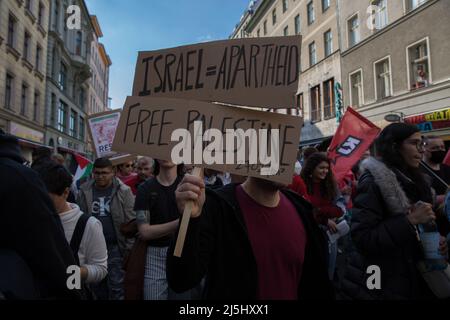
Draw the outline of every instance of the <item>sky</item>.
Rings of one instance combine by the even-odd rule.
[[[111,106],[114,109],[122,108],[126,97],[131,94],[135,67],[138,51],[149,51],[208,41],[227,39],[247,7],[250,1],[245,0],[126,0],[85,0],[90,14],[97,16],[104,36],[100,40],[104,45],[112,61],[110,72],[109,95],[112,99]]]

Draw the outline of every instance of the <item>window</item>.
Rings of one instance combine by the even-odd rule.
[[[67,7],[65,4],[63,7],[63,36],[64,42],[67,42],[68,40],[67,35],[68,37],[68,31],[67,24],[65,22],[69,17],[68,13],[67,12]]]
[[[54,11],[53,29],[57,32],[59,32],[59,1],[55,0]]]
[[[66,114],[67,106],[64,102],[60,101],[58,111],[58,130],[61,132],[65,132],[66,128]]]
[[[31,37],[29,33],[25,31],[24,38],[23,56],[24,59],[28,61],[29,61],[29,54],[30,50],[29,49],[30,47]]]
[[[5,94],[5,108],[10,109],[11,109],[12,105],[13,95],[13,82],[14,78],[12,75],[8,74],[6,75]]]
[[[40,1],[39,3],[38,8],[38,24],[41,26],[45,25],[44,24],[43,18],[44,16],[44,10],[45,10],[43,5]]]
[[[9,15],[8,26],[8,36],[7,43],[10,47],[15,48],[15,40],[16,36],[17,20],[11,15]]]
[[[257,32],[257,37],[260,37],[260,29],[258,29]]]
[[[409,78],[410,88],[412,90],[421,88],[426,87],[430,84],[431,79],[430,75],[429,52],[426,38],[418,43],[412,45],[407,48],[408,54],[408,58]]]
[[[297,95],[296,104],[297,111],[297,115],[304,117],[303,116],[304,104],[303,97],[303,93],[301,93]]]
[[[34,97],[33,115],[33,120],[38,122],[40,117],[40,94],[37,92],[35,92]]]
[[[66,66],[62,63],[61,62],[60,69],[60,70],[58,82],[62,91],[66,91],[67,87],[67,70]]]
[[[81,31],[77,31],[76,38],[76,53],[77,55],[81,55],[82,39],[82,33]]]
[[[362,71],[357,71],[350,75],[349,80],[350,78],[350,102],[351,106],[356,107],[358,107],[364,104],[363,99],[363,92],[362,75]]]
[[[406,0],[407,2],[407,11],[413,10],[420,6],[421,5],[427,1],[425,0]]]
[[[322,0],[322,12],[325,12],[330,6],[330,0]]]
[[[267,20],[265,20],[263,24],[263,30],[265,36],[267,33]]]
[[[283,31],[283,35],[286,36],[288,36],[289,35],[288,26],[286,26]]]
[[[313,42],[309,44],[309,56],[310,66],[311,66],[315,65],[317,61],[316,60],[316,47],[315,42]]]
[[[372,2],[372,6],[373,5],[378,7],[376,11],[375,18],[375,25],[378,30],[383,28],[388,24],[387,7],[386,0],[376,0]]]
[[[75,111],[73,110],[71,110],[69,124],[69,133],[71,137],[77,137],[77,133],[76,126],[77,115]]]
[[[314,10],[313,2],[312,1],[307,4],[308,26],[309,25],[313,23],[315,19]]]
[[[391,81],[390,66],[389,59],[387,58],[383,60],[375,63],[375,71],[376,79],[375,84],[376,90],[376,96],[377,100],[383,99],[388,97],[392,95],[391,88]]]
[[[331,54],[333,50],[332,43],[332,35],[331,30],[328,30],[328,31],[324,33],[324,41],[325,57],[327,57]]]
[[[84,120],[81,116],[79,119],[79,136],[80,140],[84,140],[85,132],[85,125]]]
[[[314,122],[319,121],[321,120],[320,105],[320,85],[318,85],[310,89],[311,112],[311,121]]]
[[[330,80],[324,82],[323,85],[323,91],[324,111],[324,119],[329,119],[335,117],[334,90],[334,79],[330,79]]]
[[[21,105],[20,114],[24,116],[26,116],[27,111],[28,97],[28,87],[26,84],[22,84],[21,97]]]
[[[79,98],[80,109],[83,110],[85,110],[85,94],[84,89],[80,89]]]
[[[55,123],[56,107],[56,98],[55,94],[52,93],[51,96],[51,107],[50,122],[50,126],[55,127]]]
[[[351,47],[353,46],[360,41],[359,28],[359,22],[358,15],[354,16],[348,20],[348,46]]]
[[[31,0],[26,0],[25,3],[25,7],[28,11],[32,11],[32,5]]]
[[[295,29],[295,33],[296,35],[300,34],[301,29],[300,26],[301,26],[300,23],[300,15],[297,15],[294,20]]]
[[[283,0],[282,4],[283,12],[284,14],[288,9],[288,0]]]
[[[37,44],[36,51],[36,57],[35,66],[37,71],[40,71],[41,69],[41,64],[42,48],[38,45]]]
[[[273,8],[272,15],[272,24],[275,25],[277,21],[276,11],[276,7],[274,10]]]

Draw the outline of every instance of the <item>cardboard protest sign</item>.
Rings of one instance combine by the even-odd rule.
[[[171,160],[176,163],[185,163],[246,176],[253,176],[283,183],[291,183],[300,137],[302,118],[298,117],[227,106],[191,100],[139,97],[128,97],[115,136],[113,146],[113,151],[147,155],[156,159]]]
[[[136,66],[133,90],[133,96],[140,96],[191,99],[227,103],[242,106],[276,108],[287,108],[295,106],[295,94],[297,90],[300,62],[301,36],[286,36],[284,37],[271,37],[236,39],[210,42],[155,51],[140,52],[138,58]]]

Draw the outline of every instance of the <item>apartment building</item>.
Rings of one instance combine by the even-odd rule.
[[[46,87],[45,82],[48,33],[48,24],[50,5],[49,0],[11,0],[7,1],[0,1],[0,128],[19,138],[24,157],[31,162],[31,154],[33,149],[45,144],[44,118],[45,112],[45,93]]]
[[[88,114],[88,102],[89,84],[88,79],[92,78],[92,73],[90,64],[91,58],[91,42],[93,41],[94,29],[90,15],[83,0],[51,0],[49,34],[48,41],[46,107],[46,144],[66,156],[66,160],[70,162],[70,155],[76,153],[87,155],[88,151],[87,144],[86,118]],[[68,17],[67,10],[70,5],[77,5],[80,9],[81,23],[80,28],[69,29],[65,19]]]
[[[262,0],[251,2],[243,17],[233,33],[232,37],[266,37],[275,36],[302,35],[301,54],[299,84],[297,92],[296,106],[287,110],[276,110],[279,112],[302,116],[304,120],[304,124],[301,134],[301,145],[309,145],[319,143],[327,137],[332,136],[337,128],[335,97],[336,91],[340,86],[341,78],[337,7],[336,0]]]
[[[380,127],[390,124],[384,118],[389,114],[419,126],[424,133],[441,135],[445,140],[450,140],[450,66],[449,62],[450,44],[450,0],[402,0],[394,1],[380,0],[368,2],[360,1],[339,0],[338,5],[341,40],[342,80],[345,106],[350,105]]]

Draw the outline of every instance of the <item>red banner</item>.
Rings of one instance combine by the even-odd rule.
[[[380,129],[367,119],[350,107],[349,106],[334,136],[329,148],[328,155],[332,164],[332,169],[338,182],[343,178],[360,159],[364,153],[369,148],[380,132]]]
[[[450,148],[447,152],[447,153],[442,163],[448,166],[450,166]]]

